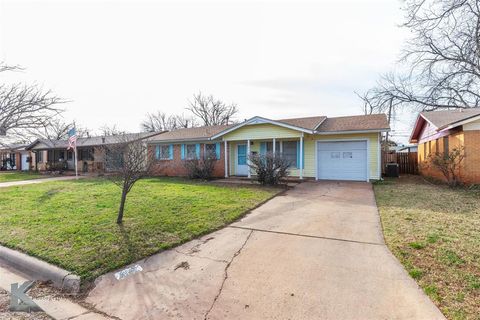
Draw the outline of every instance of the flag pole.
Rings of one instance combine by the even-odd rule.
[[[75,141],[74,158],[75,170],[75,174],[77,181],[78,179],[78,169],[77,152],[77,142]],[[75,135],[77,134],[76,131],[76,126],[74,121],[74,125]]]

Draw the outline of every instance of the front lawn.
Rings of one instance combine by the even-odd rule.
[[[120,189],[112,183],[101,179],[62,181],[2,189],[0,193],[0,244],[21,250],[74,272],[87,280],[168,248],[219,228],[235,220],[248,210],[276,194],[279,189],[244,186],[220,186],[209,183],[199,183],[167,178],[152,178],[139,181],[134,187],[127,198],[123,227],[119,227],[115,222],[120,198]]]
[[[15,172],[0,171],[0,183],[4,182],[8,182],[26,180],[36,179],[40,178],[45,177],[35,172],[28,172],[13,171]]]
[[[420,177],[411,176],[377,183],[374,187],[377,202],[381,217],[387,244],[394,254],[402,263],[410,274],[449,319],[479,319],[480,311],[480,190],[452,189],[442,185],[433,185],[426,182]]]

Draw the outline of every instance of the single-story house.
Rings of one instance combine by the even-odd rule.
[[[146,139],[151,153],[155,154],[156,160],[155,173],[159,175],[174,176],[186,175],[183,160],[199,158],[208,152],[216,155],[217,160],[215,164],[214,173],[215,177],[244,176],[249,177],[253,174],[248,165],[248,155],[254,153],[263,154],[267,152],[280,153],[290,161],[291,165],[289,175],[298,178],[369,181],[381,179],[381,156],[380,147],[382,133],[389,130],[389,125],[385,114],[367,115],[329,118],[324,116],[275,120],[257,116],[235,125],[209,126],[174,130]]]
[[[460,178],[465,183],[472,184],[476,184],[480,183],[480,108],[473,108],[469,109],[447,110],[438,111],[424,112],[419,114],[410,138],[410,142],[418,144],[418,154],[419,170],[422,175],[428,176],[439,179],[445,179],[440,171],[428,165],[430,155],[438,153],[443,154],[447,154],[455,148],[463,147],[465,156],[460,168]]]
[[[126,138],[119,139],[117,135],[77,138],[77,167],[79,172],[101,173],[109,169],[105,167],[105,146],[125,141],[139,139],[145,139],[156,135],[159,133],[134,133],[125,135]],[[32,166],[34,170],[44,171],[47,170],[75,170],[74,154],[73,150],[67,150],[69,145],[68,140],[56,140],[38,139],[25,148],[33,153],[33,157]]]
[[[0,147],[0,170],[19,170],[26,171],[30,170],[32,161],[31,154],[28,150],[25,149],[27,145],[21,144],[11,144],[4,146]]]

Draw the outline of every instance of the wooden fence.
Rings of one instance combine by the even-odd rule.
[[[388,152],[382,151],[382,174],[386,173],[385,172],[385,168],[387,163],[397,163],[399,166],[399,170],[400,174],[418,174],[418,161],[417,152]]]

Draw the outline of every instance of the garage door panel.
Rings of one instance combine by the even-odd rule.
[[[365,181],[367,178],[367,145],[366,141],[344,141],[340,142],[318,142],[317,151],[317,162],[318,178],[320,179],[339,180],[358,180]]]

